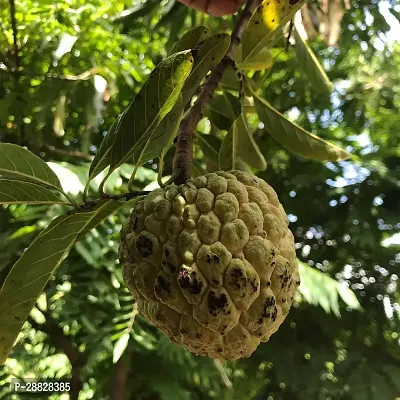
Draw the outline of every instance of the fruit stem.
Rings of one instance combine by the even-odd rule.
[[[191,173],[193,158],[193,140],[194,132],[198,124],[203,117],[206,108],[212,98],[220,80],[221,80],[225,70],[232,62],[233,55],[236,48],[241,41],[247,24],[257,6],[260,4],[261,0],[248,0],[245,7],[241,13],[231,35],[231,41],[227,52],[219,64],[215,66],[205,83],[196,101],[182,121],[179,128],[176,144],[173,165],[173,174],[171,178],[167,183],[183,184],[191,177]]]

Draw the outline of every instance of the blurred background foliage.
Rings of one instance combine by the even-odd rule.
[[[128,205],[77,244],[52,278],[30,316],[7,363],[0,368],[0,398],[31,398],[9,393],[9,377],[72,377],[75,385],[70,399],[269,399],[395,400],[400,397],[400,294],[398,283],[400,259],[400,81],[397,73],[400,63],[400,5],[395,2],[372,0],[311,0],[301,12],[302,20],[311,47],[335,86],[330,96],[316,91],[310,86],[312,72],[299,62],[294,44],[284,39],[276,44],[270,68],[250,74],[273,106],[304,128],[353,152],[353,160],[325,164],[300,158],[283,150],[254,117],[255,138],[268,162],[268,169],[257,174],[275,187],[292,223],[303,281],[291,312],[280,330],[250,358],[217,365],[211,360],[193,355],[170,342],[138,314],[122,279],[118,261],[119,231],[130,210]],[[172,0],[64,1],[1,0],[0,13],[0,141],[23,145],[44,159],[60,177],[65,190],[75,196],[83,190],[90,162],[109,127],[138,91],[148,74],[188,29],[204,23],[214,32],[231,30],[237,16],[221,18],[207,17]],[[13,205],[0,208],[0,284],[29,243],[56,215],[67,210],[58,204],[51,207]],[[220,144],[212,118],[200,122],[198,130],[203,133],[196,142],[196,171],[214,167],[203,157],[213,146],[204,146],[204,137],[217,148]],[[158,159],[140,168],[135,183],[137,189],[156,187]],[[107,182],[109,192],[124,192],[133,166],[123,165]],[[170,173],[172,149],[166,158],[166,174]],[[93,181],[93,192],[102,178]],[[69,398],[53,395],[48,398]]]

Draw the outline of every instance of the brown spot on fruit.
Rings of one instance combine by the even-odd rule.
[[[153,244],[151,240],[147,237],[143,235],[140,235],[136,241],[135,247],[136,246],[137,251],[142,258],[146,258],[153,254]]]
[[[258,288],[258,283],[256,279],[254,277],[250,282],[250,284],[252,288],[253,293],[257,292]]]
[[[208,295],[208,307],[210,314],[216,314],[217,312],[221,312],[228,304],[227,296],[223,293],[220,297],[217,297],[214,291],[210,291]]]
[[[176,267],[169,263],[167,265],[171,273],[175,273],[176,269]]]
[[[161,293],[164,292],[168,294],[171,294],[171,288],[170,290],[171,283],[166,281],[163,276],[157,276],[156,281],[155,287],[154,289],[157,296],[160,297]]]
[[[137,230],[138,226],[138,217],[135,215],[132,221],[132,230],[135,231]]]
[[[185,290],[189,290],[190,293],[196,295],[200,293],[203,285],[203,282],[196,277],[196,272],[192,270],[191,274],[187,269],[181,269],[179,273],[178,282],[180,287]]]

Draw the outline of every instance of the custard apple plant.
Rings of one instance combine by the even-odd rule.
[[[337,161],[350,157],[347,152],[292,123],[261,97],[262,82],[256,73],[271,66],[271,48],[284,36],[289,37],[288,25],[305,0],[249,0],[239,12],[233,32],[213,32],[205,26],[199,26],[184,34],[173,47],[171,54],[159,63],[125,111],[116,118],[91,163],[87,184],[82,198],[72,196],[64,191],[59,179],[47,163],[23,147],[0,142],[0,204],[60,204],[70,210],[56,218],[35,239],[9,272],[0,290],[0,364],[5,362],[28,316],[55,270],[81,238],[124,205],[133,209],[121,232],[120,264],[126,284],[133,296],[138,311],[170,339],[196,354],[222,360],[231,360],[249,356],[279,328],[289,311],[300,281],[293,236],[288,226],[288,219],[275,191],[268,183],[256,176],[257,170],[267,169],[267,161],[257,145],[253,129],[260,121],[271,136],[286,149],[300,156],[323,161]],[[299,57],[313,72],[316,89],[328,94],[332,85],[304,40],[296,32],[295,39]],[[153,159],[158,159],[158,188],[150,191],[137,191],[134,182],[138,168]],[[134,165],[126,193],[108,193],[106,184],[108,177],[126,164]],[[98,196],[90,197],[90,188],[101,173],[104,177],[98,186]],[[175,154],[170,166],[167,156],[171,151]],[[164,173],[166,169],[173,171],[168,177]]]

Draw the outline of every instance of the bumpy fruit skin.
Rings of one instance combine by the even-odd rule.
[[[222,171],[191,179],[184,185],[156,189],[139,202],[121,233],[120,259],[123,266],[124,281],[137,301],[139,310],[172,341],[182,345],[191,352],[213,358],[231,360],[250,356],[261,342],[265,342],[277,330],[288,314],[295,293],[300,281],[296,259],[293,235],[289,229],[286,214],[274,190],[263,180],[242,171]]]

